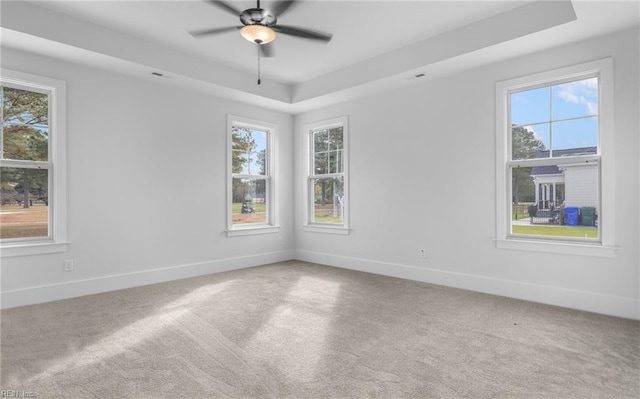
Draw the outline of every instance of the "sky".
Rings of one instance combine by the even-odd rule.
[[[511,123],[520,126],[534,132],[536,138],[542,141],[547,149],[562,149],[597,146],[598,138],[598,96],[597,77],[514,93],[511,94]]]

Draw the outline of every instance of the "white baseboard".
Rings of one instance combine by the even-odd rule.
[[[508,297],[591,312],[626,318],[640,320],[640,299],[575,290],[559,287],[547,286],[446,271],[434,269],[359,258],[348,257],[305,250],[298,250],[295,257],[299,260],[365,272],[418,281],[490,294]]]
[[[1,292],[1,309],[47,302],[192,277],[251,267],[294,259],[348,269],[429,283],[553,305],[625,318],[640,320],[640,299],[603,294],[557,287],[539,285],[420,267],[302,250],[286,250],[255,255],[237,257],[142,271],[26,288]]]
[[[3,309],[40,303],[129,288],[180,279],[274,263],[293,259],[296,253],[291,249],[255,255],[222,259],[205,262],[168,267],[115,275],[66,282],[6,291],[1,293],[1,304]]]

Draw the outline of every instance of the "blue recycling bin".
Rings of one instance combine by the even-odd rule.
[[[579,222],[579,208],[577,207],[565,207],[564,211],[565,213],[565,217],[566,225],[571,226],[578,226]]]

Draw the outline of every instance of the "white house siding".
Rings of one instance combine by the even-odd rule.
[[[598,207],[598,166],[594,164],[583,165],[584,164],[573,166],[565,166],[565,205],[571,207]]]

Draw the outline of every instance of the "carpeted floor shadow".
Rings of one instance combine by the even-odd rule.
[[[1,311],[1,389],[36,398],[363,398],[640,398],[640,322],[500,297],[295,261],[293,261]]]

